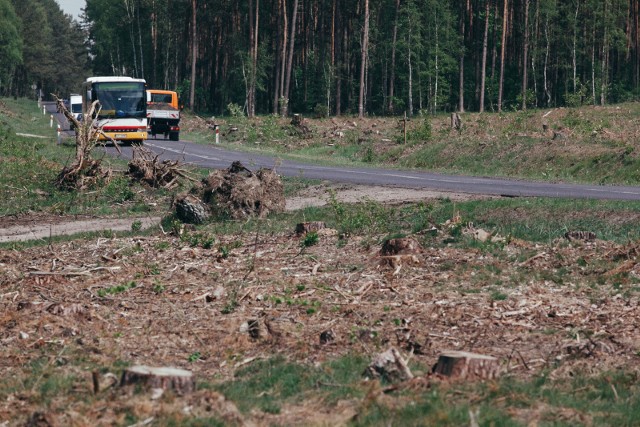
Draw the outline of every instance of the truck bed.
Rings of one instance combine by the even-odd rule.
[[[147,108],[147,118],[168,119],[180,119],[180,111],[174,108],[169,105],[163,104],[158,104],[154,105],[149,105]]]

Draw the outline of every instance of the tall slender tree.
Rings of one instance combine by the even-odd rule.
[[[502,112],[503,94],[504,83],[505,63],[506,40],[508,17],[508,0],[503,0],[503,18],[501,46],[500,65],[500,70],[498,96],[498,111]]]
[[[189,95],[189,107],[192,112],[195,110],[195,98],[196,76],[196,71],[198,51],[197,22],[197,0],[192,0],[192,10],[191,33],[192,34],[191,41],[191,75]]]

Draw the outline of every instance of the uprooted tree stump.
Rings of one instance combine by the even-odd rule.
[[[264,217],[271,213],[283,212],[285,208],[284,188],[281,180],[274,170],[262,168],[255,173],[243,166],[241,162],[235,161],[228,169],[212,171],[202,182],[202,199],[207,205],[213,215],[217,217],[229,217],[235,219],[241,219],[252,216]]]
[[[456,379],[494,379],[498,377],[500,372],[499,360],[495,357],[479,354],[461,351],[447,351],[440,354],[437,362],[432,369],[433,373]]]
[[[58,174],[55,180],[55,184],[58,188],[66,190],[84,190],[92,187],[99,183],[107,183],[111,180],[112,172],[109,168],[103,168],[101,164],[101,160],[91,158],[91,152],[98,142],[100,135],[104,135],[101,128],[95,125],[94,114],[97,107],[97,101],[91,105],[82,122],[78,121],[76,117],[68,111],[60,97],[55,96],[58,110],[63,113],[76,130],[76,151],[74,160],[72,164],[64,167],[62,171]]]
[[[156,389],[171,390],[179,395],[184,395],[195,391],[195,380],[191,371],[169,367],[152,367],[141,365],[137,365],[127,369],[123,373],[120,386],[135,385],[141,385],[150,389]]]
[[[152,187],[157,188],[172,189],[179,185],[179,178],[184,178],[189,180],[193,180],[182,167],[181,161],[174,160],[159,160],[159,156],[144,146],[134,146],[132,158],[128,165],[128,170],[127,174],[133,179],[143,182]]]
[[[405,381],[413,378],[413,375],[408,367],[407,362],[403,359],[398,350],[392,347],[386,351],[376,356],[371,363],[366,369],[363,375],[370,378],[382,378],[390,382]]]
[[[184,223],[191,224],[201,224],[205,222],[209,219],[210,215],[208,208],[200,199],[191,194],[187,194],[178,197],[175,201],[175,212],[178,219]]]
[[[112,171],[108,168],[103,168],[100,160],[90,159],[81,159],[75,161],[72,165],[64,167],[62,171],[57,176],[55,180],[55,185],[60,189],[72,191],[75,190],[85,190],[93,187],[99,183],[107,184],[111,181],[112,175]]]

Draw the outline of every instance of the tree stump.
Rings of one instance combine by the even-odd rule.
[[[321,221],[315,221],[311,222],[298,223],[296,226],[296,231],[295,229],[297,235],[303,235],[312,232],[317,232],[322,229],[326,227],[325,223]]]
[[[461,130],[462,126],[461,118],[459,114],[455,112],[451,113],[451,128],[456,130],[459,131]]]
[[[388,350],[376,356],[364,372],[364,375],[371,378],[383,378],[391,382],[400,381],[405,381],[414,377],[407,364],[407,363],[396,349],[392,347]]]
[[[500,368],[498,359],[494,357],[478,354],[460,351],[447,351],[440,354],[438,361],[432,370],[435,373],[452,378],[465,379],[494,379],[498,377]]]
[[[408,237],[403,238],[397,238],[389,239],[384,242],[380,251],[380,255],[386,256],[404,254],[416,254],[421,253],[423,249],[420,244],[416,239]]]
[[[565,238],[570,241],[593,241],[596,239],[596,235],[594,232],[586,231],[569,231],[564,234]]]
[[[120,385],[122,386],[139,384],[152,389],[172,390],[179,395],[183,395],[195,391],[195,380],[191,372],[183,369],[168,367],[151,367],[142,365],[139,365],[126,369],[123,373]]]
[[[307,137],[311,135],[311,131],[307,125],[303,117],[299,114],[294,114],[291,121],[291,125],[298,129],[301,134],[302,135],[300,136]]]
[[[186,195],[186,196],[178,198],[175,203],[175,209],[176,217],[181,221],[188,224],[200,224],[206,221],[210,216],[207,207],[197,198],[191,195]]]

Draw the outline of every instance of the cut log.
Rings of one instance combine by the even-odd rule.
[[[382,378],[390,382],[405,381],[414,377],[407,364],[407,363],[396,349],[392,347],[388,350],[376,356],[367,368],[364,373],[365,376],[371,378]]]
[[[120,386],[133,385],[141,385],[150,389],[156,389],[171,390],[180,396],[195,391],[195,380],[191,372],[183,369],[168,367],[151,367],[142,365],[139,365],[126,369],[123,373]]]
[[[500,369],[499,362],[497,358],[490,356],[460,351],[448,351],[440,354],[438,361],[432,370],[435,373],[452,378],[461,379],[494,379],[498,377]]]

